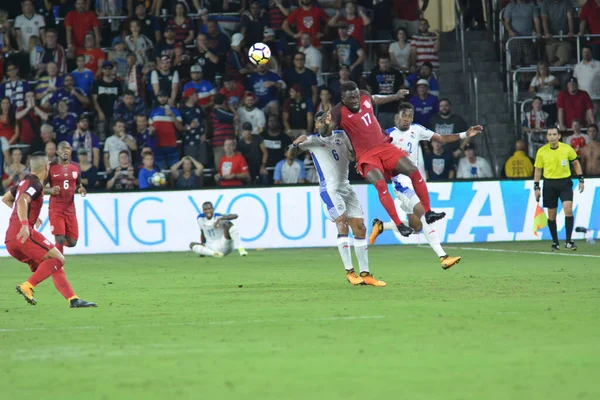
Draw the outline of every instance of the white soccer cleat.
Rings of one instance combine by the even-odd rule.
[[[212,257],[217,258],[223,258],[225,256],[224,253],[218,251],[214,251],[214,252],[212,256]]]
[[[238,248],[239,255],[244,257],[248,255],[248,253],[244,248],[240,247],[241,248]]]

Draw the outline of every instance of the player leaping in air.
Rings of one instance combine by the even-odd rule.
[[[323,138],[319,135],[301,136],[294,141],[294,146],[291,151],[297,154],[299,150],[310,151],[319,177],[320,189],[320,194],[325,215],[333,222],[335,222],[338,232],[337,246],[346,272],[347,281],[355,285],[369,285],[381,287],[386,286],[385,282],[377,279],[370,273],[369,268],[367,249],[366,232],[362,208],[355,192],[348,181],[349,165],[353,158],[351,144],[343,131],[334,131],[332,137]],[[354,237],[354,249],[360,270],[360,276],[356,274],[352,264],[352,257],[348,235],[351,227]],[[321,118],[325,113],[321,111],[316,114],[316,129],[320,129],[322,124]]]
[[[37,302],[33,296],[35,287],[43,281],[52,276],[56,288],[69,302],[71,308],[97,307],[95,303],[85,301],[76,296],[67,278],[63,268],[65,261],[64,256],[41,233],[33,228],[38,222],[40,212],[44,202],[43,197],[43,185],[48,173],[48,162],[46,154],[42,152],[35,152],[30,159],[31,174],[26,176],[15,188],[5,194],[2,199],[4,203],[13,208],[5,238],[5,246],[11,256],[21,262],[28,264],[33,273],[29,279],[16,287],[17,292],[22,295],[29,304],[36,306]]]
[[[396,116],[396,126],[386,130],[392,140],[392,144],[408,153],[414,164],[419,165],[419,142],[423,140],[434,141],[445,143],[453,142],[473,137],[482,131],[483,127],[478,125],[458,134],[442,135],[431,131],[418,124],[413,124],[414,108],[411,103],[402,103]],[[461,261],[461,257],[448,256],[441,246],[437,232],[426,220],[424,216],[424,208],[415,193],[410,179],[403,175],[397,175],[392,179],[395,197],[399,200],[402,210],[408,214],[409,226],[416,231],[422,230],[427,240],[440,259],[443,270],[449,268]],[[385,230],[397,230],[393,222],[384,223],[378,219],[374,219],[370,240],[370,244],[374,244],[377,237]]]
[[[202,204],[202,213],[198,215],[197,220],[201,233],[201,243],[195,242],[190,243],[190,249],[201,256],[209,256],[219,258],[223,257],[231,252],[233,248],[237,249],[240,256],[248,256],[247,252],[241,245],[241,238],[238,228],[231,221],[238,218],[238,214],[228,214],[224,215],[214,212],[213,204],[209,201]]]
[[[77,191],[82,197],[86,195],[86,191],[81,182],[81,171],[79,165],[71,160],[72,149],[70,143],[63,141],[58,144],[57,150],[58,156],[58,161],[50,163],[50,168],[47,180],[51,187],[45,189],[45,193],[50,194],[49,211],[49,216],[52,233],[55,237],[56,248],[62,253],[65,245],[68,247],[75,247],[78,240],[78,224],[74,201],[74,196]]]
[[[331,135],[334,130],[341,126],[348,136],[356,154],[358,172],[376,187],[381,202],[402,236],[409,236],[414,230],[403,224],[398,216],[393,199],[389,193],[386,179],[402,174],[409,177],[424,209],[426,222],[430,224],[444,217],[445,213],[437,213],[431,210],[429,196],[426,184],[418,169],[410,159],[407,154],[390,143],[388,137],[382,130],[374,114],[374,105],[400,100],[408,92],[402,89],[395,95],[371,95],[365,91],[360,91],[354,82],[350,81],[341,84],[342,101],[320,119],[324,122],[320,131],[321,135],[326,137]]]

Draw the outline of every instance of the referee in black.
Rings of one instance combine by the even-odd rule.
[[[565,213],[566,243],[564,247],[568,250],[576,250],[577,246],[571,240],[574,223],[573,210],[573,184],[571,178],[571,163],[579,180],[578,186],[580,194],[584,189],[584,181],[582,169],[574,149],[570,146],[560,141],[561,136],[557,128],[550,128],[547,132],[547,139],[548,143],[539,149],[536,155],[534,166],[534,188],[536,201],[539,202],[541,191],[539,182],[543,174],[544,181],[543,190],[543,207],[548,208],[548,224],[553,240],[552,251],[560,251],[556,220],[559,197],[562,202]]]

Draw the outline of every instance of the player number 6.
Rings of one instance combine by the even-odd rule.
[[[69,189],[69,182],[68,180],[64,180],[63,184],[63,188],[65,189]]]
[[[338,161],[339,161],[339,156],[334,148],[332,151],[332,154],[335,160]]]

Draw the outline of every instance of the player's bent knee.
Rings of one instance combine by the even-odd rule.
[[[63,265],[65,264],[66,260],[63,254],[55,247],[51,249],[50,249],[44,258],[44,260],[49,259],[57,259],[61,261]]]

